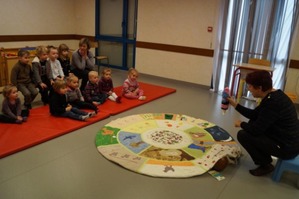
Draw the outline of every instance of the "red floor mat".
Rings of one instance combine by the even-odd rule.
[[[103,111],[108,112],[112,115],[115,115],[130,109],[141,105],[170,94],[176,92],[176,90],[172,88],[169,88],[161,86],[145,83],[140,82],[139,84],[141,89],[144,90],[145,95],[147,99],[143,101],[141,101],[137,99],[127,99],[123,97],[122,98],[122,103],[118,104],[109,100],[107,100],[104,104],[100,106],[100,111]],[[117,87],[116,89],[115,87],[115,91],[120,97],[121,93],[121,88],[123,87]]]
[[[147,97],[145,101],[126,99],[122,97],[122,103],[118,104],[109,100],[99,107],[101,111],[94,117],[85,122],[78,121],[67,118],[58,118],[50,115],[48,106],[41,107],[32,109],[30,113],[30,117],[28,118],[28,122],[21,124],[6,124],[0,123],[0,158],[4,157],[25,149],[62,135],[104,119],[111,115],[115,115],[122,112],[149,102],[177,91],[175,89],[144,83],[140,83],[140,87],[144,90]],[[117,94],[121,94],[121,86],[114,89]]]
[[[42,106],[44,107],[35,108],[30,111],[30,115],[27,122],[20,124],[0,124],[0,158],[4,157],[17,152],[41,143],[54,138],[91,124],[98,121],[102,120],[110,116],[109,113],[104,112],[100,112],[94,117],[89,119],[86,122],[73,120],[68,118],[57,118],[50,115],[48,106]]]

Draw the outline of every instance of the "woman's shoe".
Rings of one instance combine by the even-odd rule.
[[[271,164],[267,164],[269,165],[260,166],[255,169],[251,170],[249,170],[250,174],[254,176],[261,176],[266,175],[270,173],[274,170],[274,166]]]

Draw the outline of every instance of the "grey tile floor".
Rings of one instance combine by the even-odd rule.
[[[100,128],[107,123],[118,118],[134,114],[153,112],[168,112],[184,114],[213,122],[225,129],[235,138],[238,129],[233,126],[234,119],[243,118],[231,108],[223,116],[220,108],[221,96],[212,92],[207,88],[200,86],[141,74],[139,81],[146,82],[176,88],[178,92],[117,115],[108,118],[86,127],[12,155],[4,158],[0,159],[0,199],[129,199],[178,199],[187,198],[226,199],[253,198],[257,199],[272,198],[278,199],[283,198],[295,199],[299,198],[299,189],[295,188],[299,175],[291,172],[286,172],[279,183],[273,183],[270,175],[262,177],[254,177],[249,174],[248,170],[255,167],[247,153],[243,150],[244,154],[238,165],[229,165],[222,173],[226,179],[222,181],[217,181],[207,173],[196,177],[180,179],[156,178],[138,174],[123,168],[105,159],[97,150],[95,146],[95,135]],[[113,77],[115,86],[119,86],[126,77],[126,71],[113,70]],[[33,105],[40,106],[41,102],[37,98]]]

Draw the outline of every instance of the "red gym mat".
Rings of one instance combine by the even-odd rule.
[[[109,100],[107,100],[104,104],[99,106],[100,112],[94,117],[89,119],[86,122],[74,120],[67,118],[58,118],[50,115],[48,106],[31,109],[28,121],[22,124],[6,124],[0,123],[0,158],[4,157],[54,138],[68,133],[91,124],[109,117],[110,115],[114,115],[149,102],[177,91],[175,89],[144,83],[140,83],[140,87],[144,90],[147,98],[144,102],[136,99],[130,99],[122,98],[122,103],[118,104]],[[120,86],[115,88],[115,92],[120,96],[122,87]]]
[[[67,118],[59,118],[51,116],[50,115],[48,106],[42,106],[44,107],[35,108],[30,111],[30,115],[27,122],[25,122],[22,124],[8,124],[0,123],[0,158],[4,157],[25,149],[70,132],[83,127],[104,119],[110,116],[109,113],[104,112],[100,112],[92,118],[90,118],[86,121],[80,121],[74,120]]]
[[[139,84],[141,89],[144,90],[144,93],[147,98],[143,101],[136,99],[129,99],[122,97],[122,100],[120,104],[118,104],[107,99],[107,101],[102,105],[100,105],[100,111],[104,111],[110,113],[111,115],[115,115],[130,109],[136,107],[154,100],[170,94],[176,92],[176,89],[170,88],[165,87],[151,84],[140,82]],[[117,95],[121,97],[121,93],[122,87],[120,86],[121,87],[116,87],[114,90]]]

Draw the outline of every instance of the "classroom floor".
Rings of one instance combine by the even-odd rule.
[[[101,127],[112,120],[129,115],[143,113],[167,112],[183,114],[210,121],[225,129],[235,138],[238,129],[233,126],[234,119],[244,119],[231,108],[223,116],[220,107],[221,95],[211,92],[205,87],[141,74],[139,81],[175,88],[178,92],[106,119],[81,129],[4,158],[0,159],[0,199],[94,199],[98,198],[105,199],[180,199],[184,198],[229,199],[247,199],[251,198],[260,199],[269,198],[276,199],[285,198],[292,199],[299,198],[299,189],[295,188],[299,175],[291,172],[285,172],[279,183],[274,183],[271,179],[271,175],[260,177],[254,177],[249,174],[248,170],[255,167],[251,159],[245,151],[238,165],[230,165],[221,173],[226,179],[219,182],[207,173],[196,177],[180,179],[156,178],[138,174],[123,168],[105,159],[97,150],[95,146],[95,135]],[[120,86],[126,77],[126,72],[113,69],[114,86]],[[41,102],[37,98],[32,106],[40,106]],[[252,102],[245,101],[241,102],[252,106]]]

